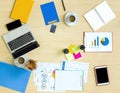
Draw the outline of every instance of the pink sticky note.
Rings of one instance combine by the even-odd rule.
[[[73,53],[74,59],[77,59],[83,56],[81,54],[79,51],[77,54]]]

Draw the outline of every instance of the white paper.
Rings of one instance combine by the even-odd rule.
[[[84,79],[84,83],[87,83],[88,75],[89,64],[85,62],[82,62],[70,61],[63,60],[61,64],[63,70],[82,70],[84,73],[84,77],[83,75]]]
[[[85,32],[84,34],[84,38],[85,52],[112,52],[112,32]],[[104,42],[101,41],[104,39]]]
[[[73,71],[65,70],[56,70],[56,73],[55,71],[56,75],[55,78],[56,76],[55,81],[55,90],[59,91],[70,90],[78,90],[82,91],[83,89],[83,71],[75,70],[77,71],[73,70],[75,71],[71,70]]]
[[[107,23],[113,19],[114,17],[115,19],[115,15],[109,6],[106,1],[103,2],[99,5],[95,7],[97,8],[95,8],[104,21],[106,23]]]
[[[47,63],[43,62],[45,63],[38,62],[37,64],[37,68],[34,72],[34,80],[35,84],[37,87],[38,91],[45,91],[54,92],[58,92],[56,91],[55,90],[55,79],[54,74],[55,76],[55,71],[56,69],[60,69],[60,65],[59,64],[51,63]]]
[[[90,11],[85,14],[84,16],[85,18],[88,22],[94,31],[98,30],[98,29],[110,21],[116,17],[115,15],[105,0],[104,2],[103,2],[94,8]]]
[[[91,25],[92,29],[94,29],[95,32],[98,28],[99,28],[104,25],[104,24],[101,19],[100,19],[98,15],[94,9],[91,10],[91,11],[84,15],[84,16],[90,25]]]

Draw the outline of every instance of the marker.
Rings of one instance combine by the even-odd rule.
[[[66,11],[65,4],[64,6],[64,2],[65,1],[61,0],[63,7],[64,11]]]

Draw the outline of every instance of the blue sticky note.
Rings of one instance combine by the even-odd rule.
[[[25,92],[28,82],[31,72],[31,71],[21,68],[16,67],[16,66],[9,64],[8,63],[0,62],[0,86],[6,87],[20,92],[25,93]]]
[[[48,3],[47,3],[40,5],[43,17],[46,25],[53,24],[51,23],[59,22],[59,20],[58,16],[54,2],[50,2]]]

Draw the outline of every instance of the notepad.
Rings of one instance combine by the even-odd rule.
[[[48,2],[50,3],[46,3],[41,5],[40,6],[44,20],[46,25],[53,24],[51,23],[59,22],[59,20],[58,16],[54,2]]]
[[[17,19],[15,20],[20,19],[21,20],[21,22],[26,23],[27,23],[30,13],[31,12],[34,1],[35,0],[16,0],[11,14],[10,17],[10,18]]]
[[[98,29],[110,21],[116,17],[115,15],[105,0],[104,2],[103,2],[88,12],[84,15],[85,18],[88,22],[94,31],[98,30]]]
[[[83,71],[73,70],[75,71],[67,70],[56,70],[55,73],[55,90],[60,91],[71,90],[82,91],[83,89]]]
[[[112,52],[112,32],[84,32],[84,38],[85,52]]]
[[[19,68],[13,65],[7,63],[1,62],[0,63],[0,86],[6,87],[20,92],[25,93],[26,88],[28,83],[31,72],[32,71],[29,71],[25,69]]]

